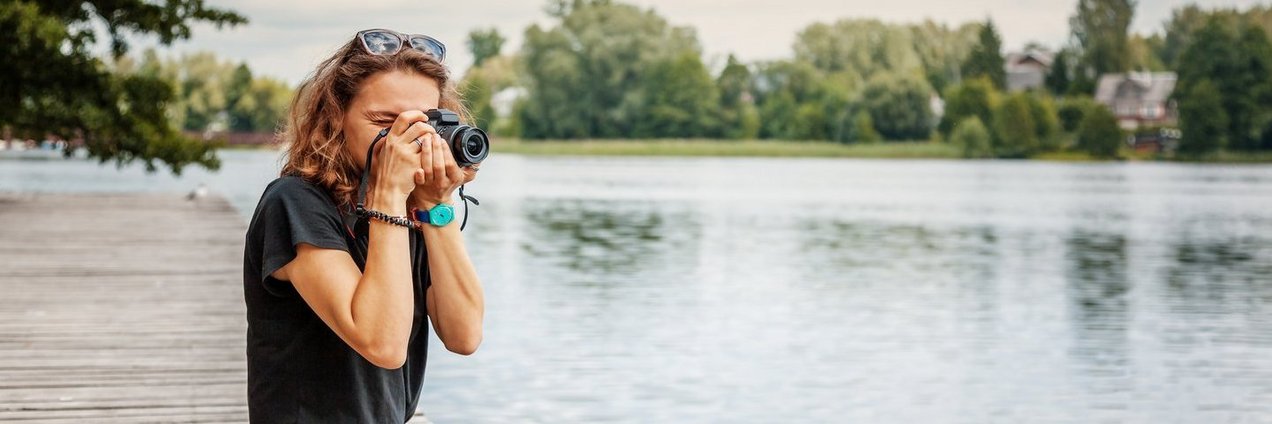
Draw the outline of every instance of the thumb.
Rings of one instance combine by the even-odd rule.
[[[414,181],[416,185],[421,185],[425,183],[424,179],[425,177],[424,171],[422,168],[418,168],[413,172],[414,177]]]

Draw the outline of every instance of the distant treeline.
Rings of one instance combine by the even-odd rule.
[[[221,60],[211,53],[203,52],[172,58],[160,58],[154,50],[146,50],[139,60],[124,56],[112,64],[117,72],[137,74],[165,81],[175,92],[166,114],[173,125],[187,132],[274,132],[283,121],[294,92],[293,88],[284,81],[270,77],[254,76],[246,64]]]
[[[955,27],[935,23],[891,24],[867,18],[811,24],[797,34],[791,59],[745,63],[730,55],[719,63],[707,64],[694,28],[672,25],[655,11],[608,0],[551,1],[546,9],[555,22],[549,27],[529,26],[519,51],[502,53],[505,38],[492,28],[471,32],[466,44],[475,57],[461,84],[478,124],[500,135],[529,139],[690,138],[820,140],[848,143],[939,139],[957,143],[972,157],[1025,157],[1046,152],[1078,149],[1098,157],[1118,157],[1125,136],[1110,111],[1092,100],[1099,75],[1132,71],[1173,71],[1179,75],[1173,99],[1178,103],[1181,154],[1199,156],[1221,149],[1242,150],[1272,149],[1272,53],[1267,34],[1272,28],[1272,7],[1206,10],[1191,5],[1175,10],[1161,33],[1148,36],[1128,33],[1136,2],[1128,0],[1080,0],[1070,20],[1072,40],[1063,46],[1028,45],[1025,50],[1054,52],[1054,61],[1044,87],[1030,92],[1007,93],[1001,37],[992,21],[966,23]],[[119,67],[159,77],[176,87],[176,101],[169,105],[174,123],[186,130],[272,131],[283,116],[292,90],[281,81],[253,76],[246,65],[223,62],[206,53],[165,60],[148,51],[140,61],[118,63]],[[938,97],[944,109],[942,117],[932,107]]]
[[[655,11],[606,0],[552,1],[547,10],[556,22],[550,27],[530,26],[519,51],[500,55],[503,38],[492,30],[474,31],[468,39],[477,63],[465,76],[466,96],[482,125],[494,127],[497,133],[531,139],[636,138],[699,138],[829,140],[847,143],[942,138],[965,142],[970,156],[1026,156],[1051,150],[1080,149],[1098,156],[1116,156],[1124,138],[1110,112],[1091,101],[1099,75],[1132,71],[1177,71],[1177,95],[1184,137],[1179,150],[1187,154],[1204,154],[1221,148],[1272,149],[1272,55],[1266,34],[1272,29],[1272,7],[1256,6],[1247,10],[1208,10],[1189,5],[1174,11],[1161,33],[1148,36],[1128,33],[1136,2],[1127,0],[1080,0],[1070,20],[1071,42],[1051,49],[1034,43],[1026,48],[1053,50],[1056,59],[1042,91],[1005,94],[1004,56],[999,35],[992,21],[967,23],[953,28],[935,23],[891,24],[869,19],[849,19],[809,25],[798,34],[791,59],[744,63],[730,55],[720,67],[705,63],[694,29],[672,25]],[[511,88],[520,91],[510,112],[497,117],[494,95]],[[931,106],[934,95],[945,99],[944,119],[937,119]]]

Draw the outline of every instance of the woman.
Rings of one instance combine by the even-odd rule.
[[[321,64],[301,86],[290,108],[284,140],[288,145],[281,177],[266,186],[247,231],[244,264],[244,284],[248,323],[247,337],[249,413],[252,422],[271,423],[316,422],[401,423],[410,419],[418,402],[426,361],[428,334],[426,316],[448,350],[465,356],[474,352],[481,340],[484,304],[482,287],[467,254],[457,224],[437,220],[404,227],[404,218],[427,218],[430,214],[408,215],[409,210],[435,211],[448,208],[455,189],[475,178],[478,164],[461,169],[422,111],[437,108],[464,111],[443,61],[445,46],[429,37],[384,30],[364,30]],[[369,146],[386,127],[389,131],[376,143],[364,204],[371,217],[354,213]]]

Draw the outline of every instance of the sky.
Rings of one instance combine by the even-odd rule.
[[[220,30],[208,25],[195,25],[193,39],[176,43],[162,51],[171,54],[210,50],[225,59],[247,62],[255,74],[273,76],[294,84],[299,82],[325,57],[363,28],[383,28],[431,35],[447,44],[447,63],[458,76],[472,63],[465,42],[469,30],[494,27],[509,40],[504,47],[505,54],[519,48],[524,30],[533,23],[551,27],[553,21],[543,12],[547,1],[473,0],[430,2],[403,0],[372,1],[308,0],[207,0],[206,5],[233,10],[249,18],[249,24]],[[652,9],[675,25],[695,27],[709,65],[719,65],[730,52],[745,61],[788,58],[793,55],[791,47],[798,32],[810,24],[848,18],[875,18],[894,23],[915,23],[928,19],[952,26],[989,17],[996,22],[1008,51],[1035,41],[1051,47],[1063,45],[1068,35],[1068,19],[1073,13],[1077,0],[790,0],[780,1],[740,0],[618,0]],[[1247,7],[1271,2],[1250,0],[1139,0],[1131,31],[1146,34],[1160,32],[1172,9],[1193,3],[1206,7]],[[140,48],[154,44],[142,39],[133,45]]]

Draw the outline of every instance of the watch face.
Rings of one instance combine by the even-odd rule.
[[[454,216],[453,208],[449,205],[443,204],[439,204],[429,210],[430,223],[436,226],[443,226],[449,223],[453,220]]]

